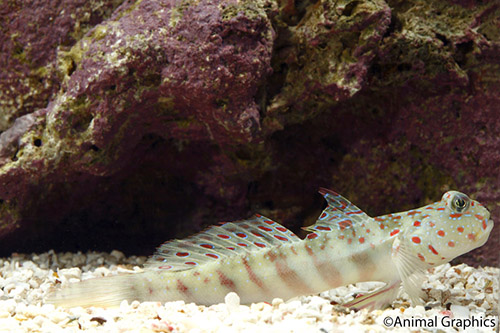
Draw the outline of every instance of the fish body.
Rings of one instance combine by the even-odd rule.
[[[346,306],[358,307],[381,307],[389,304],[395,297],[401,284],[415,305],[421,302],[420,282],[426,269],[444,263],[485,243],[493,226],[489,213],[485,207],[460,192],[452,191],[445,193],[440,201],[414,210],[372,218],[337,193],[322,188],[320,192],[329,203],[314,225],[304,228],[310,232],[303,240],[279,224],[261,215],[256,215],[251,219],[215,226],[183,240],[172,240],[159,247],[157,253],[148,261],[144,272],[86,280],[56,291],[48,297],[47,302],[65,306],[117,306],[122,300],[159,301],[163,302],[181,300],[207,305],[223,302],[228,292],[236,292],[243,303],[270,301],[276,297],[287,299],[297,296],[317,293],[344,285],[365,281],[382,281],[387,285],[373,293],[357,298]]]

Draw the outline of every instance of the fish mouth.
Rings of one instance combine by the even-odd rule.
[[[484,232],[484,233],[489,234],[491,231],[494,225],[494,224],[493,220],[489,219],[488,219],[487,223],[487,227],[485,231]]]

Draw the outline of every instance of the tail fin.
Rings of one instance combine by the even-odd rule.
[[[56,306],[69,307],[78,307],[76,306],[87,307],[93,306],[100,307],[118,307],[123,300],[133,301],[137,294],[134,283],[136,276],[140,274],[130,274],[104,277],[86,280],[77,283],[73,283],[60,289],[52,291],[46,298],[45,303],[52,304]]]

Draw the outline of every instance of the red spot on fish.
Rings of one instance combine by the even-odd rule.
[[[291,250],[293,254],[297,255],[297,253],[293,245],[292,247],[291,245],[290,250]]]
[[[263,216],[259,214],[255,214],[255,216],[259,218]]]
[[[471,240],[475,241],[476,237],[477,236],[473,233],[471,233],[467,235],[467,238]]]
[[[482,220],[483,220],[484,217],[483,216],[479,214],[476,214],[474,215],[477,219]]]
[[[245,233],[239,232],[235,234],[237,235],[236,236],[240,237],[241,238],[246,238],[247,236]]]
[[[421,225],[421,222],[417,220],[418,221],[414,221],[413,226],[418,227],[422,226]]]
[[[188,288],[179,280],[177,280],[177,290],[178,290],[182,293],[186,293],[188,292]]]
[[[385,228],[385,225],[381,223],[379,225],[382,230]]]
[[[166,269],[167,270],[172,268],[174,266],[168,265],[162,265],[164,266],[159,266],[159,269]]]
[[[348,203],[342,200],[338,200],[338,203],[342,206],[338,208],[341,210],[344,210],[348,205]]]
[[[276,227],[277,230],[282,232],[286,232],[288,230],[286,228],[278,226],[279,227]]]
[[[253,234],[258,237],[264,237],[262,234],[255,231],[252,231]]]
[[[210,280],[208,277],[204,279],[203,282],[206,284],[210,282]]]
[[[352,226],[352,221],[350,220],[346,220],[338,222],[338,226],[339,226],[341,231],[343,231],[347,228],[353,227]]]
[[[384,219],[379,217],[377,217],[373,218],[377,221],[381,222],[385,220]]]
[[[444,237],[445,236],[445,232],[442,230],[440,230],[437,232],[438,236]]]
[[[346,237],[343,235],[339,235],[338,238],[342,240],[343,239]]]
[[[410,239],[414,242],[414,243],[419,244],[421,243],[421,239],[419,237],[415,236]]]
[[[423,214],[422,219],[424,219],[430,216],[431,215],[424,215]]]
[[[221,271],[217,271],[217,273],[219,277],[220,284],[227,287],[232,290],[235,290],[235,286],[234,282],[230,279],[223,273]]]
[[[313,239],[319,236],[317,235],[319,234],[313,233],[309,234],[305,237],[308,239]]]
[[[464,228],[462,227],[458,227],[457,230],[460,234],[461,233],[464,231]]]
[[[198,276],[201,274],[198,272],[194,272],[193,274],[194,276]]]
[[[273,236],[279,240],[284,241],[288,241],[288,239],[284,237],[277,235],[275,235]]]
[[[431,206],[427,207],[426,209],[430,210],[435,209]]]
[[[331,231],[331,228],[330,227],[318,226],[314,229],[318,230]]]
[[[435,223],[431,221],[428,222],[430,223],[428,223],[430,227],[434,227],[435,225]]]
[[[418,211],[411,211],[406,214],[409,216],[413,216],[417,214],[419,214],[422,212]]]
[[[364,213],[360,210],[357,211],[349,212],[346,213],[346,215],[348,215],[359,214]]]
[[[366,229],[366,233],[370,233],[370,229]]]
[[[446,209],[443,207],[441,207],[436,209],[439,211],[443,211]]]
[[[186,265],[197,265],[197,263],[193,262],[185,262]]]
[[[245,247],[248,245],[244,243],[237,243],[237,245],[244,247]]]
[[[217,234],[218,237],[225,239],[229,239],[230,237],[230,236],[223,234]]]
[[[274,253],[271,251],[269,252],[263,257],[271,261],[272,262],[273,262],[277,259],[278,255]]]
[[[393,236],[399,233],[401,231],[398,229],[393,230],[390,234],[390,236]]]
[[[424,262],[425,262],[425,258],[422,254],[418,253],[417,255],[420,260]]]
[[[323,212],[320,217],[320,219],[323,219],[328,215],[324,212]]]
[[[215,254],[210,253],[206,253],[205,255],[212,258],[217,259],[219,259],[219,256]]]
[[[391,219],[395,220],[400,220],[401,218],[401,216],[396,216]]]
[[[351,244],[352,243],[352,239],[350,237],[347,242],[349,243],[347,244]]]
[[[455,245],[456,244],[452,241],[449,241],[448,244],[449,247],[454,247]]]
[[[308,255],[313,256],[314,256],[314,253],[312,249],[309,245],[306,244],[305,246],[306,252],[307,250]]]
[[[453,213],[449,215],[451,219],[452,218],[458,218],[462,216],[462,214],[458,213]]]
[[[178,252],[177,251],[176,256],[183,257],[189,256],[189,253],[187,252]]]
[[[438,253],[434,248],[432,245],[427,246],[429,247],[429,249],[433,254],[438,255]]]
[[[208,244],[201,244],[200,246],[205,248],[212,249],[214,248],[214,245]]]
[[[259,229],[269,232],[272,231],[272,228],[267,227],[263,226],[258,226]]]
[[[254,242],[255,245],[262,248],[266,247],[266,245],[262,243],[256,242]]]
[[[274,224],[274,221],[270,220],[264,220],[264,223],[270,224],[270,225]]]
[[[234,247],[226,247],[226,249],[232,250],[236,250],[235,249]]]
[[[365,240],[364,237],[360,237],[359,239],[359,243],[362,244],[363,244]]]
[[[487,225],[485,220],[482,221],[482,226],[484,230],[487,228]]]
[[[243,260],[243,263],[246,270],[250,280],[254,283],[260,288],[262,289],[266,289],[262,281],[257,277],[255,273],[252,269],[248,263],[248,261],[245,257]]]

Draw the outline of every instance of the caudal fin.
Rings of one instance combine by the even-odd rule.
[[[45,302],[46,303],[64,307],[78,307],[76,306],[87,307],[93,306],[100,307],[118,307],[123,300],[133,301],[136,294],[133,281],[135,280],[137,274],[128,274],[123,275],[111,276],[86,280],[76,283],[72,283],[65,287],[53,291],[46,297]]]

